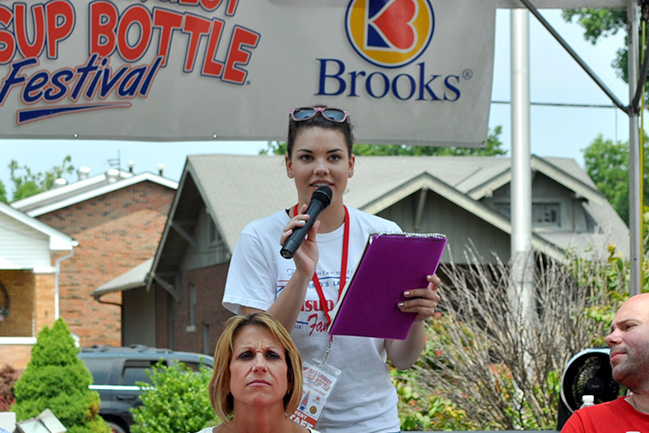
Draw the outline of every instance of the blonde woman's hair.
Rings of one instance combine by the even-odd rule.
[[[217,343],[214,354],[214,372],[208,387],[212,406],[217,416],[225,423],[229,422],[233,416],[234,406],[234,401],[229,389],[230,385],[230,362],[232,357],[234,342],[240,330],[248,326],[257,326],[267,329],[281,344],[285,351],[285,357],[288,369],[287,376],[289,389],[284,399],[285,413],[292,414],[297,408],[302,396],[303,379],[302,374],[302,361],[298,350],[288,332],[282,324],[266,313],[258,312],[252,314],[235,316],[226,321],[226,326]]]

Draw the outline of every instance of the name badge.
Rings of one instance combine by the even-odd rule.
[[[340,370],[320,360],[314,359],[308,362],[303,362],[303,393],[301,401],[296,411],[290,418],[300,425],[309,428],[314,428],[325,406],[327,400],[341,372]]]

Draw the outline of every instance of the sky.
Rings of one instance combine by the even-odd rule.
[[[583,150],[599,135],[611,140],[628,141],[629,117],[620,110],[615,108],[608,97],[534,16],[530,13],[530,141],[531,153],[543,157],[572,157],[583,167]],[[160,164],[164,165],[163,176],[178,182],[182,173],[187,155],[215,153],[244,154],[256,154],[267,147],[267,142],[153,142],[42,140],[0,140],[0,179],[11,194],[12,188],[8,166],[12,159],[36,172],[45,171],[61,163],[66,155],[71,155],[74,167],[89,166],[91,176],[104,172],[119,160],[121,168],[126,169],[129,162],[133,162],[135,173],[148,172],[158,173]],[[624,33],[600,41],[595,47],[583,39],[583,29],[576,24],[567,23],[561,18],[559,9],[544,9],[540,12],[589,67],[624,105],[629,104],[628,86],[617,76],[611,65],[617,50],[624,45]],[[498,9],[496,16],[496,28],[494,73],[489,124],[490,129],[502,126],[501,142],[511,157],[510,80],[510,10]],[[65,176],[70,183],[77,178],[74,174]],[[582,105],[597,106],[587,108]]]

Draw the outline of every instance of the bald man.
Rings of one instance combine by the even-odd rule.
[[[616,400],[588,407],[575,411],[562,428],[561,433],[629,433],[634,432],[649,433],[649,292],[630,297],[619,309],[611,326],[611,331],[605,339],[610,351],[610,361],[614,380],[629,389],[631,395],[620,397]]]

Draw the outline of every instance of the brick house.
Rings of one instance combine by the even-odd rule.
[[[77,243],[73,238],[15,209],[0,201],[0,369],[7,363],[19,371],[25,368],[31,356],[31,348],[35,343],[38,332],[45,326],[51,326],[59,316],[57,301],[60,284],[60,264],[69,257]]]
[[[81,346],[100,344],[118,346],[122,344],[122,297],[120,292],[109,295],[99,301],[90,295],[95,289],[148,259],[154,256],[178,184],[161,176],[148,173],[139,174],[113,169],[91,178],[87,174],[89,169],[83,168],[79,170],[79,181],[12,203],[11,206],[74,238],[79,243],[72,256],[62,263],[60,279],[60,313],[72,332],[78,337]]]

